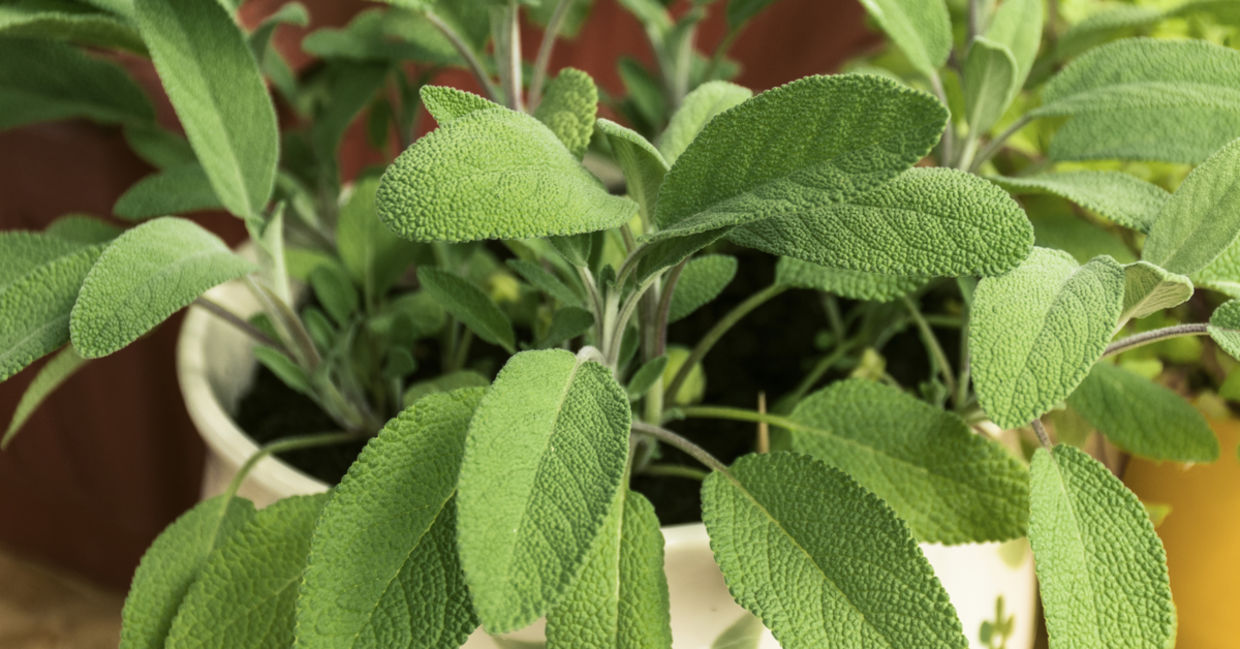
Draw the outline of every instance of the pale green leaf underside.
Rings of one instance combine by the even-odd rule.
[[[297,646],[301,649],[428,649],[460,645],[477,624],[456,553],[456,484],[468,423],[484,391],[481,387],[428,395],[394,419],[368,444],[334,492],[315,529],[297,607]]]
[[[707,124],[717,115],[753,97],[753,92],[747,88],[725,81],[711,81],[701,85],[685,96],[680,106],[672,116],[667,127],[657,140],[658,149],[668,164],[674,163]]]
[[[946,61],[952,49],[952,38],[950,18],[946,3],[942,0],[861,0],[861,3],[918,71],[927,77],[933,77]]]
[[[636,132],[606,119],[601,118],[596,121],[596,128],[606,139],[612,150],[613,157],[621,169],[625,178],[628,194],[638,205],[647,219],[653,214],[659,189],[668,170],[668,164],[660,153],[646,139]]]
[[[216,195],[202,166],[195,161],[159,171],[142,179],[129,188],[117,201],[113,207],[113,212],[116,216],[130,220],[140,220],[160,216],[174,215],[223,207]]]
[[[605,367],[561,350],[521,352],[510,359],[484,397],[470,425],[460,474],[458,504],[458,541],[461,560],[479,619],[489,632],[504,632],[525,626],[554,607],[577,574],[613,502],[625,470],[631,416],[627,396]]]
[[[675,286],[675,291],[672,295],[668,321],[673,322],[680,320],[715,299],[732,280],[737,272],[738,263],[735,257],[724,255],[703,255],[691,259],[685,266]]]
[[[1125,287],[1123,310],[1120,320],[1121,324],[1130,319],[1142,318],[1162,310],[1174,307],[1187,301],[1194,293],[1193,283],[1185,276],[1169,272],[1149,262],[1139,261],[1124,265]]]
[[[167,635],[184,597],[206,563],[208,556],[221,540],[229,537],[254,517],[254,507],[248,500],[217,497],[201,503],[183,515],[161,533],[146,551],[135,573],[122,612],[122,625],[120,649],[164,649]]]
[[[442,125],[455,119],[473,112],[502,106],[476,94],[446,86],[436,86],[429,85],[421,87],[420,96],[425,107],[438,124]]]
[[[1140,501],[1105,467],[1076,448],[1060,445],[1052,451],[1038,449],[1032,467],[1029,537],[1033,550],[1051,649],[1165,649],[1174,643],[1176,624],[1164,549]]]
[[[1037,116],[1071,116],[1068,122],[1055,133],[1050,149],[1053,160],[1081,160],[1115,158],[1197,163],[1240,134],[1240,52],[1203,41],[1171,41],[1140,38],[1126,39],[1091,50],[1064,69],[1046,85],[1043,95],[1044,105],[1032,113]]]
[[[947,595],[904,524],[878,497],[868,492],[842,472],[809,457],[790,453],[742,456],[727,474],[713,472],[702,485],[703,519],[711,539],[711,547],[734,599],[763,620],[784,649],[907,647],[964,649],[968,645]]]
[[[0,380],[5,380],[38,359],[63,346],[70,338],[71,313],[83,282],[99,257],[103,246],[56,240],[52,244],[46,236],[26,254],[18,256],[33,262],[25,269],[2,268],[7,264],[0,264],[0,271],[12,278],[0,288]],[[4,233],[4,243],[35,242],[41,235],[26,236],[22,233]]]
[[[775,282],[782,285],[825,292],[853,299],[887,302],[912,292],[927,282],[926,278],[898,276],[830,268],[791,257],[781,257],[776,266]]]
[[[1002,116],[1010,99],[1017,90],[1017,64],[1012,53],[1006,46],[978,37],[970,46],[964,64],[964,94],[967,119],[971,133],[986,133]]]
[[[628,199],[609,195],[547,127],[528,115],[501,108],[473,111],[450,121],[411,145],[384,173],[377,198],[380,216],[397,234],[415,241],[462,241],[527,238],[583,233],[614,228],[627,221],[636,211],[636,205]]]
[[[1240,300],[1231,300],[1218,307],[1209,318],[1208,332],[1211,338],[1226,352],[1234,358],[1240,359]]]
[[[40,370],[24,392],[14,411],[13,415],[0,443],[0,451],[7,446],[34,412],[50,394],[73,375],[86,361],[70,347],[66,347],[49,360]]]
[[[963,420],[889,386],[869,381],[851,380],[838,382],[803,399],[788,417],[795,425],[787,426],[791,450],[811,455],[843,471],[884,500],[907,523],[918,540],[950,544],[1004,540],[1024,536],[1028,502],[1028,474],[1025,468],[1001,446],[971,432]]]
[[[438,268],[423,266],[418,271],[418,277],[423,289],[450,314],[466,326],[483,340],[502,347],[510,353],[515,350],[515,335],[511,321],[487,294],[470,281]]]
[[[1182,397],[1165,387],[1110,363],[1097,363],[1088,376],[1068,399],[1068,404],[1100,432],[1126,451],[1148,459],[1184,462],[1211,462],[1219,457],[1219,444],[1203,415]]]
[[[243,218],[261,215],[273,190],[278,156],[278,133],[274,108],[244,34],[218,0],[135,0],[137,23],[182,126],[219,199],[230,212]]]
[[[1099,257],[1080,267],[1067,253],[1036,247],[1027,260],[1009,274],[981,280],[975,294],[969,338],[974,383],[983,409],[1001,428],[1021,427],[1053,408],[1077,387],[1104,351],[1121,314],[1125,286],[1123,268],[1109,257]]]
[[[1126,173],[1114,171],[1077,170],[1073,171],[1045,173],[1022,177],[995,177],[991,179],[1013,194],[1044,193],[1059,196],[1125,227],[1131,228],[1143,233],[1149,233],[1171,194],[1158,186]]]
[[[69,323],[74,346],[86,359],[105,356],[123,348],[216,285],[245,275],[255,269],[252,263],[232,253],[219,238],[188,220],[165,217],[149,221],[125,232],[108,246],[83,281]]]
[[[246,524],[222,540],[208,557],[199,577],[188,590],[169,632],[167,649],[249,648],[284,649],[293,644],[294,608],[315,522],[329,494],[287,497],[254,514]]]
[[[671,647],[668,591],[664,569],[663,547],[664,541],[653,506],[641,494],[625,490],[617,499],[586,558],[580,573],[558,605],[547,616],[547,649],[655,649]]]
[[[588,148],[595,124],[598,101],[598,90],[592,78],[583,71],[573,68],[563,68],[556,77],[547,85],[543,99],[534,112],[534,116],[546,125],[563,143],[573,155],[580,159]]]
[[[1240,139],[1235,139],[1222,148],[1193,170],[1167,201],[1145,242],[1142,254],[1143,258],[1172,272],[1188,275],[1204,269],[1240,238]]]

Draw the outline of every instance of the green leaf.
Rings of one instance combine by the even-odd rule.
[[[105,249],[83,281],[69,324],[74,347],[87,359],[105,356],[123,348],[216,285],[254,271],[254,264],[233,254],[218,237],[187,220],[166,217],[149,221],[125,232]]]
[[[389,227],[405,238],[418,241],[465,241],[538,237],[573,234],[610,229],[625,222],[637,211],[633,201],[609,195],[549,130],[531,116],[501,108],[475,111],[443,124],[402,153],[383,175],[377,198],[379,213]]]
[[[219,544],[245,525],[254,515],[253,503],[244,499],[217,497],[198,504],[165,529],[148,548],[135,572],[122,612],[122,625],[120,649],[163,649],[174,618],[192,584],[197,580],[211,553]]]
[[[1010,101],[1019,89],[1018,67],[1011,51],[1004,45],[979,37],[972,41],[965,59],[963,74],[963,90],[970,133],[979,135],[987,132],[1003,115]]]
[[[1164,19],[1167,13],[1157,7],[1126,5],[1112,5],[1070,25],[1055,42],[1054,59],[1061,60],[1073,57],[1109,41],[1125,36],[1130,36],[1140,29],[1148,27]]]
[[[310,128],[311,141],[319,162],[319,172],[323,181],[334,187],[340,184],[339,155],[340,145],[348,128],[383,87],[388,79],[389,67],[383,64],[367,63],[336,62],[327,65],[326,82],[328,98]]]
[[[1240,237],[1240,138],[1220,149],[1192,171],[1167,202],[1146,239],[1142,254],[1143,259],[1176,273],[1191,274],[1207,267]]]
[[[68,239],[54,236],[49,233],[16,230],[0,232],[0,291],[38,266],[50,262],[79,250],[83,247],[81,243]]]
[[[854,379],[838,382],[803,399],[788,417],[789,450],[805,453],[843,471],[884,500],[907,523],[918,540],[948,544],[1005,540],[1024,536],[1028,502],[1028,474],[1023,465],[998,444],[972,432],[960,417],[929,405],[893,387],[869,381]]]
[[[1096,364],[1088,376],[1068,399],[1068,405],[1100,432],[1126,451],[1148,459],[1184,462],[1210,462],[1219,458],[1219,444],[1203,415],[1183,398],[1171,390],[1113,364],[1103,362]]]
[[[1120,320],[1121,325],[1129,319],[1142,318],[1162,310],[1174,307],[1187,301],[1194,293],[1193,283],[1187,277],[1169,272],[1149,262],[1139,261],[1124,266],[1125,282],[1124,305]]]
[[[182,126],[220,201],[234,214],[243,218],[260,215],[272,194],[278,157],[278,133],[274,109],[244,34],[218,0],[181,0],[171,3],[161,0],[135,0],[137,23]]]
[[[198,162],[190,162],[159,171],[142,179],[129,188],[117,201],[113,207],[113,212],[116,216],[130,220],[141,220],[159,216],[182,214],[195,211],[219,209],[223,207],[216,195],[203,167]]]
[[[342,327],[348,327],[359,310],[360,300],[357,290],[340,268],[333,264],[325,264],[317,267],[312,271],[309,278],[315,297],[336,323]]]
[[[392,233],[379,219],[375,204],[375,198],[378,187],[378,179],[366,179],[355,184],[349,198],[341,209],[336,231],[337,246],[341,260],[356,284],[362,287],[368,303],[383,295],[404,273],[410,265],[415,251],[415,246]]]
[[[39,371],[24,392],[14,411],[12,418],[0,442],[0,451],[8,446],[29,418],[49,395],[71,377],[86,361],[82,358],[70,347],[66,347],[49,360]]]
[[[732,280],[735,276],[738,266],[737,258],[727,255],[703,255],[690,260],[685,266],[676,284],[670,306],[668,323],[678,321],[715,299]]]
[[[726,21],[730,31],[736,31],[756,15],[773,3],[775,0],[727,0]]]
[[[1100,257],[1080,266],[1065,252],[1036,247],[1025,262],[1008,274],[981,280],[975,293],[969,339],[974,384],[982,407],[1000,428],[1021,427],[1045,413],[1072,393],[1103,353],[1121,315],[1125,286],[1123,267],[1108,257]]]
[[[1042,0],[1005,0],[997,7],[984,35],[987,40],[1005,46],[1012,55],[1016,66],[1014,80],[1004,105],[1009,105],[1024,84],[1034,64],[1043,35],[1043,16],[1044,8]]]
[[[456,553],[456,488],[467,427],[484,390],[476,387],[427,396],[392,420],[372,439],[336,489],[315,528],[297,607],[298,634],[296,647],[301,649],[432,648],[460,645],[477,624]]]
[[[605,137],[611,148],[614,159],[620,167],[624,175],[629,196],[636,201],[645,219],[649,219],[653,214],[659,189],[668,170],[668,165],[660,154],[649,141],[636,132],[606,119],[599,118],[596,123],[596,129]]]
[[[674,163],[707,124],[717,115],[748,100],[753,96],[753,92],[747,88],[725,81],[711,81],[701,85],[685,96],[680,106],[672,116],[666,129],[657,140],[658,149],[668,164]]]
[[[292,645],[294,628],[294,608],[315,522],[328,498],[325,493],[308,496],[295,496],[283,499],[256,513],[241,527],[223,539],[208,557],[199,577],[190,587],[172,624],[167,643],[167,649],[244,648],[280,648]]]
[[[935,77],[938,69],[945,64],[952,48],[952,38],[950,16],[944,0],[861,0],[861,3],[892,41],[905,55],[914,68],[929,79]]]
[[[1139,500],[1107,468],[1075,448],[1059,444],[1052,452],[1040,448],[1035,454],[1032,467],[1029,539],[1033,549],[1051,649],[1086,647],[1101,649],[1164,649],[1174,644],[1176,621],[1163,546]]]
[[[1071,118],[1054,134],[1049,155],[1056,160],[1084,160],[1113,158],[1198,163],[1236,137],[1240,130],[1240,52],[1203,41],[1174,41],[1139,38],[1124,40],[1095,48],[1066,67],[1044,87],[1043,106],[1032,112],[1033,116],[1067,116]]]
[[[441,269],[424,266],[418,269],[418,278],[423,290],[438,302],[449,313],[485,341],[502,347],[511,354],[515,351],[515,334],[510,320],[488,295],[471,282]]]
[[[460,473],[458,543],[461,560],[480,621],[489,632],[496,633],[523,627],[554,608],[578,573],[614,501],[627,464],[630,417],[628,397],[603,365],[579,359],[565,350],[523,352],[512,357],[494,381],[471,422]]]
[[[155,124],[136,126],[126,126],[123,131],[126,142],[133,152],[153,167],[164,169],[197,161],[188,141],[182,136]]]
[[[487,387],[490,382],[485,376],[470,370],[463,370],[440,375],[432,379],[415,383],[406,390],[402,398],[402,402],[406,408],[428,395],[459,390],[465,388]]]
[[[626,391],[631,401],[639,399],[649,390],[662,375],[668,362],[668,356],[663,354],[643,364],[630,378]]]
[[[0,381],[7,379],[40,358],[63,346],[69,340],[70,314],[84,279],[100,255],[103,245],[87,245],[34,234],[14,232],[4,234],[0,246],[7,249],[13,244],[30,246],[15,256],[14,262],[27,262],[10,268],[8,263],[0,261]]]
[[[460,58],[450,41],[420,13],[398,10],[369,9],[359,12],[344,28],[320,28],[309,34],[302,40],[302,48],[309,54],[322,59],[374,63],[416,61],[421,63],[450,65],[459,62]]]
[[[781,257],[776,265],[775,283],[790,287],[821,291],[853,299],[888,302],[912,292],[927,282],[926,278],[898,276],[830,268],[791,257]]]
[[[968,646],[949,599],[903,522],[879,499],[841,472],[807,456],[789,453],[773,453],[740,457],[728,473],[713,472],[702,485],[703,517],[716,559],[735,600],[762,620],[784,649],[888,647],[963,648]]]
[[[675,237],[643,244],[638,251],[639,259],[637,275],[638,283],[654,274],[678,264],[702,249],[713,244],[727,234],[729,228],[721,228],[683,236]]]
[[[419,91],[422,102],[435,121],[441,125],[468,114],[490,108],[501,108],[502,106],[473,93],[446,86],[425,85]]]
[[[117,236],[122,233],[122,229],[91,216],[71,214],[58,218],[46,227],[43,233],[49,236],[68,241],[83,244],[93,244],[109,242]]]
[[[720,634],[711,645],[710,649],[758,649],[765,629],[760,619],[748,613],[744,613]]]
[[[1234,358],[1240,359],[1240,300],[1231,300],[1218,307],[1211,315],[1208,326],[1208,332],[1210,336],[1223,350]]]
[[[541,348],[549,348],[558,346],[571,339],[581,335],[591,328],[595,322],[593,314],[583,308],[568,306],[555,311],[547,331],[534,347]]]
[[[1171,195],[1160,187],[1123,172],[1090,170],[1045,173],[1022,177],[993,177],[992,180],[1015,195],[1041,193],[1055,195],[1075,203],[1120,225],[1148,234]]]
[[[1008,271],[1026,257],[1033,243],[1033,228],[1019,205],[1005,192],[977,176],[949,168],[914,168],[864,195],[821,207],[808,207],[789,217],[768,219],[731,231],[732,242],[781,255],[794,257],[834,268],[907,277],[978,275],[995,275]]]
[[[316,396],[310,375],[287,356],[283,353],[271,347],[263,345],[257,345],[253,349],[256,360],[264,367],[271,372],[290,388],[300,393],[312,397]]]
[[[136,31],[125,22],[103,12],[93,10],[80,4],[64,0],[13,0],[0,7],[0,37],[20,37],[43,40],[61,40],[101,48],[118,48],[141,54],[145,52],[145,47]]]
[[[563,68],[547,86],[542,100],[534,111],[534,116],[548,127],[564,144],[573,155],[581,159],[589,145],[594,130],[598,101],[598,90],[593,80],[586,72],[573,68]]]
[[[603,649],[640,649],[671,646],[668,591],[664,569],[664,541],[653,506],[642,495],[624,489],[613,506],[584,562],[582,569],[559,605],[547,615],[547,649],[577,649],[583,647]]]
[[[308,10],[302,2],[290,1],[282,5],[275,11],[264,18],[253,30],[249,35],[247,39],[252,51],[260,61],[269,48],[273,36],[277,28],[282,25],[287,25],[305,28],[310,25],[310,15]]]
[[[154,112],[145,95],[122,68],[111,62],[90,57],[70,45],[58,42],[18,38],[0,37],[0,130],[41,122],[82,117],[105,123],[144,124],[154,121]]]
[[[550,271],[531,261],[520,259],[510,259],[505,263],[535,288],[558,301],[561,305],[568,306],[584,307],[585,303],[581,296],[568,286]]]

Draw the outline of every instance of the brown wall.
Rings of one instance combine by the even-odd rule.
[[[178,317],[147,338],[113,356],[89,364],[45,404],[7,451],[0,453],[0,544],[34,559],[61,565],[111,587],[123,590],[144,548],[167,523],[196,500],[203,450],[181,402],[172,365]],[[106,215],[119,194],[151,170],[127,150],[118,132],[83,122],[65,122],[32,126],[0,134],[0,229],[40,228],[57,216],[72,212]],[[760,91],[807,74],[833,71],[846,56],[877,42],[862,26],[862,13],[856,0],[782,0],[753,22],[732,50],[744,66],[739,82]],[[651,57],[638,23],[612,0],[597,0],[595,11],[578,39],[557,49],[552,67],[571,65],[587,70],[609,91],[621,92],[613,61],[622,53],[648,61]],[[308,1],[317,26],[339,24],[365,3]],[[30,369],[0,386],[0,422],[5,422],[36,370]],[[354,136],[341,155],[346,173],[380,160]],[[235,244],[244,234],[238,222],[223,214],[207,214],[197,220]],[[711,48],[723,33],[722,1],[703,29],[703,43]],[[145,87],[157,94],[158,83],[148,63],[136,60],[125,61]],[[249,22],[283,4],[283,0],[250,0],[243,12]],[[281,29],[281,45],[294,52],[303,30]],[[528,28],[524,35],[527,54],[537,47],[537,31]],[[161,97],[161,117],[171,126],[175,118]]]

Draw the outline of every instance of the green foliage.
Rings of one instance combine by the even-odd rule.
[[[912,292],[926,282],[923,278],[899,276],[831,268],[789,257],[781,257],[776,266],[775,282],[781,285],[825,292],[853,299],[887,302]]]
[[[44,233],[52,237],[68,241],[86,244],[105,243],[113,239],[121,233],[121,229],[98,219],[84,215],[71,214],[56,219],[44,229]]]
[[[774,2],[774,0],[728,0],[727,4],[726,19],[729,29],[733,31],[737,30],[756,15]]]
[[[70,378],[70,377],[87,362],[71,347],[67,347],[55,355],[42,367],[26,389],[16,407],[11,420],[0,442],[0,450],[8,446],[24,424],[49,394]]]
[[[626,390],[631,400],[636,400],[645,394],[663,374],[668,362],[668,358],[665,353],[643,364],[633,375],[630,379]]]
[[[648,221],[655,208],[655,202],[664,177],[668,170],[668,164],[650,142],[636,132],[605,119],[598,119],[596,125],[597,129],[606,139],[612,151],[613,156],[625,176],[629,196],[636,201],[644,217]]]
[[[999,445],[973,433],[963,420],[886,385],[857,379],[838,382],[803,399],[780,426],[787,430],[789,450],[805,453],[843,471],[884,500],[907,523],[919,541],[957,543],[1005,540],[1023,536],[1028,506],[1028,475],[1026,469]]]
[[[1216,460],[1219,454],[1218,442],[1202,414],[1176,393],[1145,378],[1110,363],[1098,363],[1068,400],[1068,404],[1100,432],[1128,452],[1151,459],[1184,462],[1208,462]]]
[[[1209,335],[1222,349],[1234,358],[1240,359],[1240,300],[1231,300],[1218,307],[1210,317],[1208,328]]]
[[[449,41],[429,22],[421,14],[405,11],[372,9],[360,12],[344,28],[321,28],[307,35],[302,42],[302,47],[307,53],[322,59],[385,63],[412,60],[434,64],[455,64],[460,58]]]
[[[310,129],[310,140],[319,162],[319,174],[325,184],[334,188],[340,182],[337,158],[341,142],[348,127],[370,103],[373,97],[383,88],[388,76],[389,67],[384,64],[343,62],[328,66],[325,82],[330,93]]]
[[[1012,97],[1019,88],[1017,63],[1011,51],[1004,45],[979,37],[971,43],[964,64],[964,95],[967,119],[971,133],[983,133],[988,131],[1002,116]]]
[[[589,145],[594,130],[598,99],[598,90],[592,78],[584,72],[573,68],[564,68],[547,86],[542,100],[533,115],[553,132],[575,157],[581,159]]]
[[[139,53],[145,53],[145,47],[133,27],[116,17],[67,0],[15,0],[0,7],[0,36],[63,41],[104,48],[113,47]]]
[[[860,0],[862,4],[919,73],[929,78],[935,77],[938,69],[945,63],[952,49],[952,38],[950,18],[945,0]]]
[[[90,358],[105,356],[123,348],[216,285],[246,275],[254,269],[254,265],[234,254],[215,236],[188,220],[166,217],[149,221],[126,232],[108,245],[84,279],[72,310],[69,326],[74,346],[83,357]]]
[[[981,280],[975,295],[969,337],[974,383],[981,405],[997,425],[1008,429],[1028,424],[1071,394],[1102,354],[1118,322],[1122,310],[1125,287],[1123,267],[1108,257],[1099,257],[1081,266],[1066,253],[1036,247],[1027,260],[1009,274]]]
[[[1140,501],[1104,466],[1077,449],[1061,445],[1052,450],[1040,449],[1033,456],[1029,539],[1033,549],[1051,649],[1082,648],[1164,649],[1174,644],[1176,622],[1163,547]]]
[[[218,0],[186,0],[170,3],[160,0],[134,0],[137,23],[177,115],[217,197],[229,211],[240,217],[255,217],[262,213],[272,193],[278,156],[278,134],[275,113],[253,55],[239,27]]]
[[[657,141],[658,149],[668,164],[674,163],[707,124],[717,115],[748,100],[753,96],[753,92],[747,88],[724,81],[711,81],[701,85],[685,96],[680,106],[672,116],[670,122]]]
[[[1193,283],[1186,277],[1165,270],[1148,262],[1140,261],[1124,265],[1125,286],[1123,311],[1119,322],[1145,317],[1159,311],[1177,306],[1187,301],[1194,293]]]
[[[1121,225],[1148,234],[1171,196],[1166,190],[1129,174],[1115,171],[1078,170],[1076,171],[1052,172],[1020,177],[996,177],[992,179],[1013,194],[1046,193],[1066,199]]]
[[[737,272],[738,264],[736,258],[726,255],[702,255],[692,259],[686,264],[677,281],[670,305],[668,322],[677,322],[715,299],[732,280]]]
[[[479,619],[489,632],[505,632],[524,626],[554,608],[579,572],[614,502],[626,466],[630,420],[628,397],[604,366],[561,350],[525,352],[513,356],[496,378],[470,423],[460,475],[458,542],[461,560]]]
[[[568,306],[555,311],[545,333],[534,347],[541,348],[548,348],[558,346],[583,334],[595,324],[594,316],[590,311],[578,307]]]
[[[113,208],[114,215],[129,220],[141,220],[159,216],[222,208],[221,201],[217,198],[203,167],[195,161],[162,170],[144,178],[132,186],[118,199]]]
[[[591,647],[614,649],[640,649],[671,646],[668,591],[664,569],[663,548],[664,542],[653,506],[640,494],[622,488],[577,576],[562,601],[547,617],[547,649]]]
[[[365,448],[329,501],[314,531],[297,606],[298,649],[423,648],[460,645],[476,624],[456,551],[456,497],[457,480],[468,424],[484,391],[479,387],[428,395],[391,421]]]
[[[1054,134],[1049,155],[1055,160],[1142,159],[1198,163],[1240,134],[1240,52],[1201,41],[1163,41],[1148,39],[1128,39],[1095,48],[1069,65],[1047,84],[1042,94],[1044,105],[1030,113],[1034,116],[1066,116],[1071,118]]]
[[[1240,138],[1226,145],[1193,170],[1167,202],[1153,226],[1143,248],[1142,258],[1173,272],[1188,275],[1204,269],[1240,237]]]
[[[1024,84],[1030,73],[1038,52],[1043,33],[1044,8],[1042,0],[1005,0],[996,9],[985,32],[985,38],[995,43],[1005,46],[1013,56],[1013,60],[1016,65],[1015,78],[1005,105],[1009,104]]]
[[[418,270],[418,278],[424,291],[454,317],[485,341],[502,347],[510,353],[515,352],[515,334],[510,320],[488,295],[471,282],[446,271],[431,267],[423,267]]]
[[[508,266],[514,270],[524,279],[541,292],[559,301],[562,305],[583,307],[585,304],[581,296],[550,271],[533,262],[521,259],[512,259],[507,262]]]
[[[378,217],[375,200],[378,184],[377,179],[366,179],[354,185],[352,192],[341,210],[336,228],[336,243],[342,263],[355,283],[362,288],[362,293],[369,304],[387,291],[407,270],[415,249],[414,245],[398,237],[385,227]]]
[[[470,113],[491,108],[498,108],[502,106],[475,94],[446,86],[435,86],[427,85],[420,88],[420,96],[426,109],[440,125]]]
[[[948,597],[906,527],[880,499],[859,486],[845,474],[809,457],[788,453],[742,456],[727,473],[713,472],[702,485],[703,517],[714,553],[736,601],[762,619],[782,646],[788,649],[823,647],[858,648],[876,646],[965,648],[967,643]]]
[[[468,369],[460,371],[443,374],[433,379],[416,383],[410,386],[403,395],[402,402],[406,408],[428,395],[459,390],[464,388],[485,387],[491,382],[484,376]]]

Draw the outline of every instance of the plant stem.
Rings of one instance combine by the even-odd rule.
[[[793,392],[790,398],[793,401],[799,401],[822,377],[828,371],[851,350],[854,345],[850,343],[841,343],[831,353],[824,356],[818,362],[801,381]]]
[[[339,433],[324,433],[284,438],[267,444],[249,457],[237,471],[224,492],[225,496],[230,499],[235,495],[245,478],[258,462],[270,455],[285,452],[358,440],[362,436],[352,433],[337,432]]]
[[[704,80],[709,81],[713,79],[722,61],[742,30],[738,28],[731,28],[717,46],[714,51],[704,75]]]
[[[667,464],[650,464],[640,472],[645,475],[654,476],[677,477],[701,481],[707,477],[709,473],[701,470],[686,466]]]
[[[949,394],[954,394],[957,389],[952,367],[944,351],[929,325],[925,320],[917,306],[908,296],[903,296],[902,299],[920,333],[927,350],[942,377]]]
[[[1053,448],[1053,444],[1045,428],[1040,419],[1034,419],[1030,424],[1038,438],[1040,444],[1045,448],[1049,449]]]
[[[614,361],[618,361],[623,338],[630,319],[645,293],[654,283],[658,279],[658,275],[653,275],[640,284],[627,299],[619,311],[612,334],[611,353],[608,358]]]
[[[1185,336],[1191,336],[1208,335],[1208,325],[1204,323],[1191,323],[1171,326],[1140,333],[1111,343],[1103,353],[1103,357],[1108,357],[1148,344],[1170,338]]]
[[[496,39],[496,47],[501,50],[506,69],[503,80],[509,108],[521,112],[525,110],[522,94],[522,54],[519,29],[519,7],[518,0],[508,0],[508,8],[503,26],[504,33],[502,39]]]
[[[473,50],[455,30],[431,11],[424,11],[423,16],[444,35],[464,60],[474,76],[482,86],[489,99],[496,102],[501,101],[498,89],[486,73],[480,61],[475,54]]]
[[[716,323],[698,342],[665,390],[665,396],[674,397],[688,376],[692,368],[704,358],[719,340],[725,334],[746,315],[764,303],[784,292],[788,287],[776,284],[772,284],[739,304]]]
[[[802,424],[782,415],[758,412],[740,408],[724,406],[700,405],[683,407],[678,410],[682,416],[692,418],[718,419],[754,423],[764,423],[792,430],[799,430],[805,428]]]
[[[650,358],[654,358],[665,353],[666,349],[666,339],[669,322],[671,302],[680,277],[689,259],[685,259],[672,269],[669,273],[661,293],[655,317],[656,336]]]
[[[567,15],[567,10],[574,0],[559,0],[544,30],[538,51],[535,60],[529,88],[529,105],[531,110],[536,109],[541,100],[550,62],[550,58],[560,30]]]
[[[968,167],[968,171],[976,173],[978,169],[1001,149],[1005,141],[1032,121],[1035,118],[1027,113],[1011,125],[1004,131],[989,141],[987,145],[972,161]]]
[[[941,146],[940,150],[941,158],[940,162],[941,166],[949,166],[954,157],[955,130],[951,118],[949,117],[944,134],[941,141]],[[940,78],[937,74],[932,74],[929,78],[932,89],[944,106],[948,106],[948,99]]]
[[[728,469],[724,464],[704,449],[678,434],[659,426],[639,421],[632,424],[632,430],[649,435],[686,453],[705,466],[713,470],[728,475]]]
[[[208,298],[204,295],[197,298],[191,305],[202,308],[225,321],[253,339],[256,343],[272,347],[287,355],[287,351],[281,342],[271,339],[267,334],[236,314],[219,304]]]

